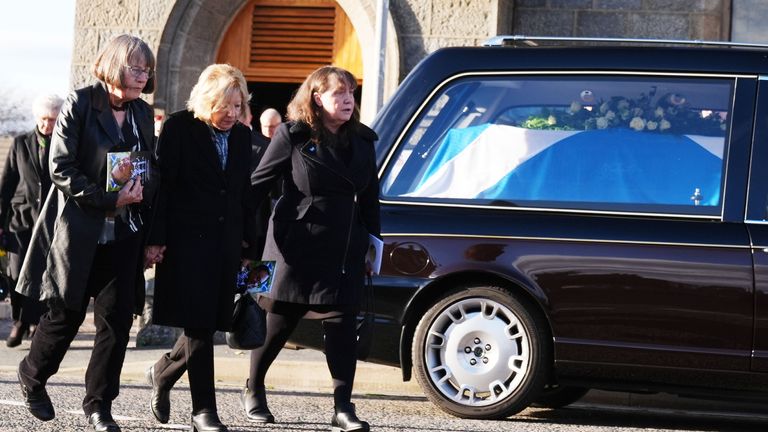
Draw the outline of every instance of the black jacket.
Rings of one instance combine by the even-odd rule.
[[[30,231],[33,227],[35,222],[41,211],[43,202],[51,185],[50,177],[47,172],[47,167],[42,168],[39,157],[39,147],[36,130],[20,135],[15,138],[9,150],[0,182],[0,221],[3,229],[13,232]]]
[[[106,192],[106,154],[120,145],[120,134],[108,102],[108,93],[104,83],[97,84],[74,91],[63,104],[53,133],[49,157],[49,169],[55,190],[49,194],[33,232],[27,256],[17,286],[17,291],[32,298],[61,300],[68,309],[79,310],[86,291],[86,286],[97,245],[107,211],[115,210],[118,192]],[[144,100],[137,99],[128,103],[139,130],[143,146],[154,152],[153,127],[153,110]],[[142,217],[145,222],[151,221],[151,205],[159,176],[153,176],[151,181],[144,185]],[[144,301],[144,284],[142,268],[137,266],[135,313],[141,313]]]
[[[272,292],[266,296],[279,301],[317,305],[340,305],[344,309],[354,309],[359,305],[365,274],[365,256],[369,242],[369,234],[380,236],[378,181],[373,143],[377,138],[376,133],[361,124],[357,132],[351,132],[351,159],[348,164],[336,158],[326,146],[311,141],[309,125],[291,122],[279,127],[251,180],[256,203],[265,200],[273,182],[283,177],[282,195],[275,206],[269,227],[263,259],[276,261]]]
[[[163,262],[156,266],[153,323],[178,327],[227,330],[230,326],[237,273],[241,264],[241,240],[253,241],[251,235],[244,234],[245,223],[253,218],[248,193],[251,155],[250,130],[238,122],[230,131],[226,169],[222,169],[208,126],[202,121],[194,118],[191,112],[183,111],[171,114],[164,126],[158,142],[158,163],[163,181],[160,187],[156,216],[148,244],[166,246]]]

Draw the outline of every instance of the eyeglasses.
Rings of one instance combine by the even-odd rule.
[[[145,69],[137,67],[131,66],[123,66],[127,69],[128,69],[131,74],[134,78],[140,78],[142,74],[146,74],[148,80],[152,78],[154,74],[154,70],[149,68]]]

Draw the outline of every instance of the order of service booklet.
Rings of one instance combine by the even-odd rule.
[[[107,153],[107,162],[106,166],[107,172],[106,191],[111,192],[120,190],[126,182],[132,178],[139,178],[144,185],[150,179],[151,171],[151,166],[150,162],[151,154],[149,151],[127,151],[125,152],[111,152]]]
[[[276,261],[253,261],[250,265],[241,267],[240,271],[237,278],[237,286],[242,289],[253,295],[271,292],[276,269]]]

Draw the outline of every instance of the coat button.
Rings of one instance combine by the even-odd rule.
[[[223,223],[225,218],[222,216],[221,215],[218,219],[219,222],[222,223]]]

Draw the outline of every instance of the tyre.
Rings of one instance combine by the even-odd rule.
[[[417,325],[412,346],[413,363],[417,380],[428,398],[447,413],[463,418],[494,419],[507,417],[526,408],[544,386],[551,362],[550,346],[544,335],[548,334],[544,321],[528,302],[521,302],[504,289],[497,287],[470,287],[447,294],[430,307]]]
[[[581,399],[589,390],[590,388],[566,386],[547,386],[539,395],[531,405],[544,408],[560,408],[571,404]]]

